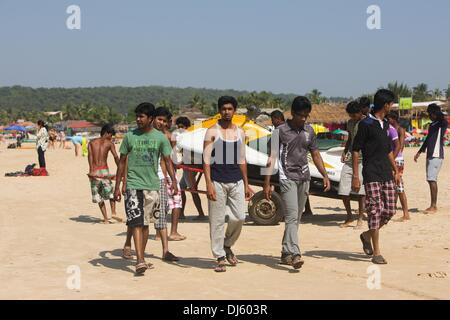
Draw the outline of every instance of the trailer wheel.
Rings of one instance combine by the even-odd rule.
[[[248,211],[251,218],[256,224],[261,225],[275,225],[279,223],[282,219],[282,209],[283,205],[282,200],[279,194],[275,192],[272,193],[272,197],[270,201],[266,200],[262,191],[260,191],[253,196],[248,205]]]

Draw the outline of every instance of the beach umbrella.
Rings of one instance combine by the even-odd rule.
[[[14,125],[6,128],[4,128],[4,130],[9,131],[20,131],[25,132],[27,131],[26,128],[22,127],[23,126]]]

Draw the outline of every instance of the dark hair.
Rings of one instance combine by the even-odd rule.
[[[155,107],[152,103],[146,102],[140,104],[136,107],[135,112],[136,115],[140,114],[144,114],[148,116],[149,117],[153,117],[153,115],[155,111]]]
[[[371,102],[369,97],[364,96],[359,98],[359,104],[361,109],[366,108],[370,108]]]
[[[441,110],[440,106],[436,105],[438,104],[433,103],[428,106],[427,111],[429,114],[433,114],[436,115],[438,121],[442,121],[446,118]]]
[[[170,118],[171,114],[169,110],[165,107],[158,107],[154,112],[153,116],[155,117],[162,116],[167,118],[168,119]]]
[[[375,95],[374,100],[374,105],[373,109],[374,111],[378,111],[380,110],[387,104],[393,103],[395,100],[395,96],[393,92],[389,90],[385,89],[379,89]]]
[[[297,113],[306,110],[310,111],[312,110],[312,106],[310,101],[307,97],[303,96],[299,96],[294,99],[291,107],[291,111],[295,113]]]
[[[101,130],[101,136],[106,135],[104,134],[108,134],[115,135],[115,131],[112,125],[111,124],[107,124],[103,126]]]
[[[177,126],[181,124],[182,125],[187,128],[191,126],[191,122],[190,122],[189,118],[185,117],[178,117],[176,120],[176,124]]]
[[[49,131],[48,124],[47,126],[43,120],[38,120],[37,122],[37,126],[38,125],[45,128],[48,132]]]
[[[238,103],[236,99],[234,97],[230,96],[221,96],[218,100],[218,109],[220,110],[224,105],[228,104],[232,104],[234,109],[236,110],[238,105]]]
[[[355,114],[361,112],[361,106],[359,102],[357,101],[351,101],[351,102],[347,104],[346,108],[346,112],[349,114]]]
[[[441,112],[441,109],[437,104],[433,103],[428,106],[427,111],[428,113],[432,113],[437,114],[435,113]]]
[[[276,110],[274,111],[270,114],[271,119],[272,118],[278,119],[284,121],[285,121],[284,115],[280,110]]]
[[[397,122],[399,122],[399,116],[398,112],[394,111],[390,111],[388,115],[386,116],[388,119],[392,119],[396,121]]]

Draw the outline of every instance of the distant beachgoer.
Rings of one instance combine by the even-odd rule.
[[[284,115],[281,111],[277,110],[275,110],[270,114],[272,125],[273,125],[275,129],[280,126],[280,125],[285,123],[285,120]]]
[[[278,137],[279,141],[279,150],[271,150],[271,158],[269,172],[273,172],[276,160],[278,159],[279,180],[282,199],[285,205],[285,228],[282,242],[281,263],[292,266],[297,269],[301,268],[304,263],[301,254],[298,237],[298,230],[301,219],[309,191],[311,175],[310,174],[307,154],[310,152],[314,163],[323,178],[325,192],[329,192],[331,185],[323,161],[318,148],[316,135],[313,128],[306,121],[312,110],[311,102],[305,97],[299,97],[294,98],[291,108],[292,119],[281,125],[276,129],[272,137]],[[265,176],[263,189],[266,199],[270,201],[272,191],[270,183],[271,173]]]
[[[361,110],[362,114],[367,117],[370,112],[371,108],[371,101],[369,97],[364,96],[359,98],[359,103]]]
[[[104,125],[101,130],[101,137],[93,140],[88,144],[89,152],[88,160],[89,164],[89,175],[91,187],[92,199],[93,202],[98,204],[104,219],[103,223],[107,224],[110,223],[108,219],[105,201],[109,200],[113,219],[120,222],[124,221],[121,218],[117,217],[116,210],[116,206],[113,194],[113,186],[112,184],[108,166],[108,155],[111,151],[117,166],[119,163],[119,159],[114,145],[111,141],[113,136],[115,133],[113,127],[110,125]]]
[[[351,207],[351,197],[352,189],[353,171],[352,148],[354,139],[358,130],[358,125],[361,120],[365,118],[361,110],[360,103],[353,101],[347,105],[346,110],[350,118],[347,124],[347,130],[349,133],[348,139],[341,157],[341,160],[344,164],[341,171],[341,175],[338,193],[342,198],[347,214],[346,221],[339,226],[343,227],[349,227],[354,222]],[[357,194],[359,207],[359,213],[356,228],[362,228],[365,208],[364,201],[365,203],[365,194],[364,189],[361,188]],[[362,158],[360,158],[358,164],[359,175],[362,176]]]
[[[160,213],[160,181],[157,174],[159,157],[163,158],[171,180],[176,181],[175,175],[170,157],[171,153],[170,143],[166,136],[152,127],[153,117],[155,110],[154,104],[148,103],[142,103],[135,109],[137,129],[129,132],[125,136],[120,148],[120,159],[116,177],[114,196],[116,201],[121,201],[121,183],[126,175],[125,208],[127,219],[127,225],[131,230],[137,256],[136,273],[141,275],[150,267],[145,261],[144,255],[149,233],[149,224],[157,221]],[[173,183],[171,187],[171,192],[178,193],[177,184]]]
[[[381,254],[379,242],[379,232],[382,227],[388,223],[395,214],[395,184],[399,184],[400,178],[392,150],[390,141],[388,135],[389,124],[385,117],[389,112],[394,103],[395,97],[391,91],[382,89],[377,92],[374,98],[374,106],[372,111],[367,118],[359,122],[356,136],[353,143],[353,173],[352,188],[354,192],[359,192],[361,185],[360,174],[358,169],[359,157],[361,151],[363,159],[363,168],[362,172],[366,196],[366,205],[367,209],[369,230],[361,234],[360,238],[363,244],[363,249],[366,254],[372,257],[373,264],[386,264],[387,262]],[[394,179],[393,172],[396,174]]]
[[[180,215],[180,219],[184,219],[185,217],[184,213],[186,204],[186,192],[183,190],[189,190],[194,192],[191,193],[193,201],[199,215],[194,219],[202,220],[207,219],[203,210],[201,200],[199,194],[195,192],[197,190],[197,186],[196,181],[197,173],[187,169],[183,169],[183,174],[180,182],[182,202],[182,210]],[[175,143],[180,135],[185,132],[191,125],[189,118],[185,117],[180,117],[176,119],[176,124],[177,128],[172,134],[172,139]],[[183,150],[179,150],[180,153],[183,154]],[[187,164],[191,163],[190,158]]]
[[[399,197],[402,208],[403,212],[403,217],[399,221],[403,222],[410,220],[407,199],[402,178],[404,170],[405,163],[403,154],[405,142],[406,134],[406,130],[400,125],[398,112],[392,111],[386,116],[390,124],[396,131],[398,136],[397,143],[394,142],[392,145],[395,161],[400,177],[400,183],[396,187],[396,204]]]
[[[38,154],[38,159],[40,168],[46,168],[45,153],[48,147],[49,139],[49,135],[47,129],[43,120],[38,120],[37,124],[38,126],[38,131],[37,135],[36,146]]]
[[[413,159],[416,163],[421,153],[427,152],[426,172],[427,180],[429,184],[431,197],[431,204],[429,208],[424,211],[428,213],[434,213],[438,211],[437,205],[438,187],[437,182],[439,173],[444,160],[445,140],[445,136],[448,126],[448,122],[441,110],[439,106],[435,104],[428,105],[427,111],[432,122],[430,125],[428,134],[422,146]]]
[[[70,139],[74,145],[75,151],[75,155],[77,158],[80,154],[82,150],[83,137],[78,135],[77,135],[70,137]]]
[[[65,149],[66,147],[66,136],[64,132],[62,131],[60,131],[59,136],[60,141],[60,145],[59,148],[61,148]]]
[[[52,128],[49,132],[49,148],[54,149],[55,149],[55,145],[57,138],[57,134],[55,130],[53,129]]]
[[[236,111],[238,103],[234,97],[223,96],[218,99],[218,108],[221,117],[217,124],[207,130],[204,142],[204,169],[207,191],[209,214],[211,248],[213,255],[217,260],[215,272],[226,272],[225,259],[231,266],[237,266],[238,261],[231,248],[235,244],[239,237],[246,217],[245,212],[245,200],[249,200],[253,192],[249,186],[247,174],[247,166],[245,158],[245,134],[243,130],[231,122]],[[226,220],[228,226],[224,231]],[[226,218],[228,212],[228,222]]]

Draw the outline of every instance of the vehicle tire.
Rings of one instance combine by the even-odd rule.
[[[272,191],[272,197],[270,202],[265,199],[263,191],[260,191],[253,196],[249,202],[248,207],[248,212],[251,218],[256,224],[261,225],[275,225],[279,223],[282,219],[283,207],[283,203],[281,197],[278,193]]]

